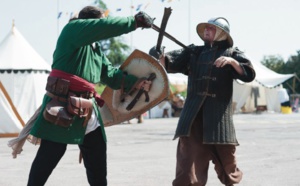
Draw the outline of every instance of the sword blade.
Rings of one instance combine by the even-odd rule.
[[[165,31],[168,20],[172,12],[172,9],[170,8],[165,8],[164,11],[163,19],[162,20],[159,34],[156,47],[156,50],[162,53],[164,51],[161,51],[161,46],[163,38],[163,34]]]
[[[186,49],[188,49],[188,47],[176,39],[172,36],[166,32],[162,32],[164,36],[173,41],[180,46]],[[152,29],[160,33],[161,33],[161,29],[157,26],[154,24],[152,24]]]

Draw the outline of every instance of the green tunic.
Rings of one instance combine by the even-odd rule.
[[[81,19],[70,21],[63,29],[58,39],[55,51],[53,55],[53,61],[52,68],[76,75],[92,83],[98,83],[100,82],[114,89],[119,89],[123,75],[122,71],[116,68],[114,68],[103,52],[101,50],[98,41],[121,35],[135,30],[136,23],[134,17],[120,17],[96,19]],[[43,117],[43,111],[46,105],[50,100],[52,99],[45,94],[42,105],[42,110],[37,119],[31,131],[32,135],[40,138],[62,143],[71,144],[82,144],[86,127],[82,126],[84,119],[76,117],[72,125],[68,128],[57,126],[46,121]],[[126,76],[125,87],[130,88],[136,82],[137,78],[130,75]],[[105,133],[100,113],[95,104],[94,105],[94,109],[102,128],[104,139],[106,141]]]

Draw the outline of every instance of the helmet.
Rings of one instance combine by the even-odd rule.
[[[213,25],[222,30],[226,33],[227,37],[227,41],[228,41],[230,46],[233,46],[233,41],[230,35],[230,27],[229,23],[226,18],[220,17],[216,17],[218,18],[213,18],[209,19],[207,23],[201,23],[197,25],[197,32],[201,39],[203,40],[204,34],[204,30],[207,25]]]

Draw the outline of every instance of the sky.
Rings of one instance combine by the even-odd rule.
[[[193,44],[198,45],[204,44],[196,32],[196,25],[202,22],[206,22],[213,17],[225,17],[230,23],[230,33],[234,41],[234,45],[242,51],[253,61],[260,62],[264,56],[274,55],[281,56],[285,61],[292,55],[296,55],[298,50],[300,50],[300,0],[295,0],[200,0],[107,0],[103,2],[108,6],[110,16],[132,16],[142,10],[155,19],[154,24],[160,26],[165,6],[172,9],[172,13],[167,24],[166,31],[167,32],[185,45]],[[13,20],[16,27],[35,50],[50,64],[52,63],[52,55],[60,32],[71,16],[77,13],[85,6],[90,5],[94,5],[95,0],[12,0],[6,1],[2,0],[0,3],[0,43],[11,31]],[[152,29],[138,29],[135,31],[121,36],[121,39],[134,49],[138,49],[147,53],[151,47],[155,46],[158,38],[158,33]],[[165,52],[182,48],[167,38],[163,38],[162,45],[166,47]]]

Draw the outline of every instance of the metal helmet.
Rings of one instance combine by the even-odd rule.
[[[201,39],[204,40],[204,30],[207,25],[211,25],[215,26],[224,31],[227,35],[227,40],[230,46],[233,46],[233,41],[231,36],[230,35],[230,26],[228,20],[223,17],[215,17],[217,18],[213,18],[209,19],[207,23],[201,23],[197,25],[197,32]]]

